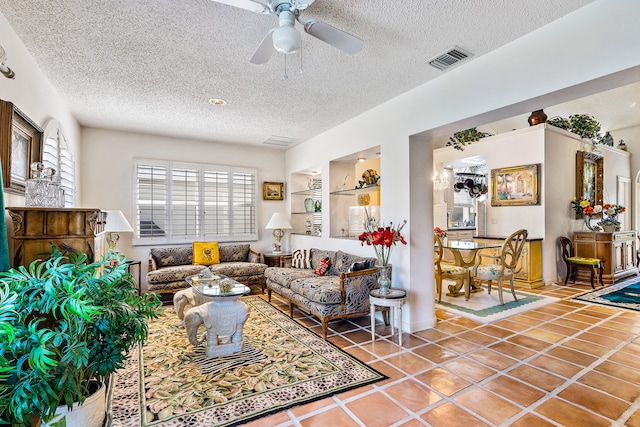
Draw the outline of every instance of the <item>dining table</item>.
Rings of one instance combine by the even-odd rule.
[[[459,241],[446,239],[442,244],[443,249],[448,249],[453,255],[454,259],[453,261],[456,266],[460,266],[466,268],[471,268],[480,263],[480,259],[477,255],[482,249],[493,249],[502,247],[502,242],[491,243],[468,241]],[[448,286],[449,292],[445,295],[455,297],[464,295],[463,283],[461,281]],[[473,278],[471,278],[470,289],[470,293],[482,291],[482,287],[478,284],[474,283]]]

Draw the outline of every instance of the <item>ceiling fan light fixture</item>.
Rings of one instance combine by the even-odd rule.
[[[288,53],[293,53],[300,49],[301,35],[296,29],[290,26],[282,26],[274,30],[272,36],[274,49],[279,52],[287,54]]]
[[[212,98],[208,101],[212,104],[215,105],[224,105],[227,103],[224,99],[218,98]]]

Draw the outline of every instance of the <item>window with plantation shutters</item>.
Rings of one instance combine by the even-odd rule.
[[[75,207],[75,165],[73,157],[67,146],[64,136],[57,128],[55,131],[47,136],[43,144],[42,161],[45,167],[50,167],[56,169],[56,174],[55,178],[59,179],[61,187],[64,191],[65,207]]]
[[[245,240],[257,240],[256,198],[257,191],[256,170],[222,166],[135,159],[136,227],[135,242],[139,244],[150,243],[185,243],[197,240],[236,241]]]

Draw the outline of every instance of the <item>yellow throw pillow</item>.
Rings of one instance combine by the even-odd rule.
[[[194,265],[207,265],[218,264],[220,263],[220,259],[218,242],[192,242],[193,262]]]

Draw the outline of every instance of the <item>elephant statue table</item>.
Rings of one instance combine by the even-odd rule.
[[[191,298],[187,295],[181,310],[193,304],[198,304],[184,311],[184,322],[189,341],[194,347],[200,345],[204,340],[198,340],[198,329],[203,324],[206,330],[206,357],[212,357],[235,353],[242,350],[243,342],[243,327],[249,315],[249,309],[245,303],[239,300],[240,296],[250,292],[250,288],[235,281],[229,291],[221,291],[218,286],[206,287],[192,285],[191,289],[192,293]]]

